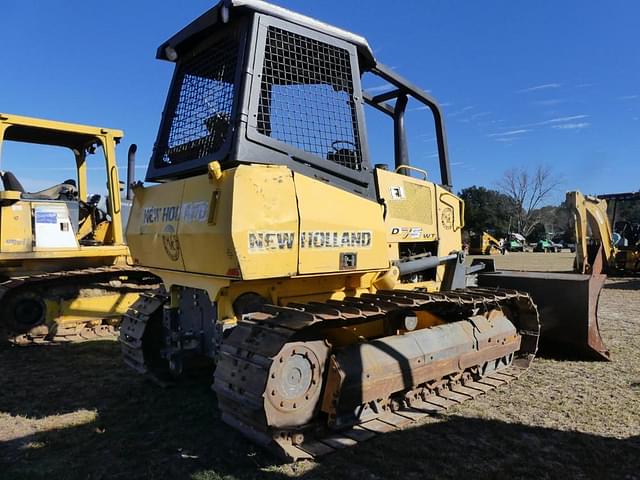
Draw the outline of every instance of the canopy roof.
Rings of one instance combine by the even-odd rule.
[[[362,62],[372,67],[376,65],[373,53],[366,39],[361,36],[278,6],[273,5],[261,0],[223,0],[173,36],[159,47],[157,53],[157,58],[165,60],[175,60],[167,57],[167,47],[171,47],[179,54],[182,49],[187,48],[191,44],[204,36],[218,25],[225,23],[225,19],[230,19],[237,13],[241,14],[251,12],[263,13],[340,39],[356,46]]]

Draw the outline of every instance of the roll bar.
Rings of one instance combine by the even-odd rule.
[[[394,142],[395,168],[405,165],[409,165],[408,151],[404,118],[409,96],[423,104],[432,112],[434,118],[442,187],[452,190],[452,185],[445,130],[442,112],[435,99],[388,67],[379,63],[368,71],[386,81],[396,88],[392,90],[375,96],[362,92],[365,103],[390,116],[394,123]],[[395,99],[395,105],[386,102]]]

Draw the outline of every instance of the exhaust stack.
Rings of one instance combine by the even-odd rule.
[[[132,186],[135,181],[135,158],[137,150],[137,144],[131,144],[128,151],[127,181],[126,195],[126,199],[130,201],[133,200],[133,193]]]

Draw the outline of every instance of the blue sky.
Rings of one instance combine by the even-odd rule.
[[[493,187],[507,168],[548,164],[565,179],[563,189],[580,189],[588,193],[640,190],[640,55],[638,25],[640,2],[613,0],[606,3],[591,1],[464,1],[406,0],[402,2],[372,1],[365,2],[328,0],[309,2],[282,0],[273,2],[366,36],[379,60],[432,93],[444,107],[455,190],[475,184]],[[118,152],[121,165],[125,165],[127,144],[138,143],[138,175],[143,175],[155,137],[173,65],[155,59],[156,48],[163,41],[213,5],[214,1],[162,2],[148,0],[99,2],[79,0],[3,0],[0,23],[4,44],[0,74],[0,111],[124,129],[126,137]],[[29,163],[24,150],[15,147],[5,149],[2,168],[14,170],[32,188],[44,187],[69,175],[55,153],[38,152],[48,159]],[[436,174],[431,119],[425,111],[413,108],[408,115],[411,162]],[[374,115],[367,118],[373,162],[391,161],[391,138]],[[366,79],[365,86],[381,91],[381,81]],[[97,169],[92,176],[93,189],[101,189]]]

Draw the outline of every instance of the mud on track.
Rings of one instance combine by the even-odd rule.
[[[193,478],[198,479],[267,478],[342,479],[423,478],[640,478],[640,279],[609,280],[602,295],[599,310],[602,334],[612,353],[613,361],[607,364],[539,358],[528,374],[517,382],[407,430],[388,434],[313,462],[282,465],[221,422],[213,393],[208,389],[207,378],[190,379],[180,388],[162,389],[122,368],[117,343],[106,341],[47,347],[16,348],[0,345],[0,479],[70,478],[75,479]],[[510,261],[531,269],[525,262],[550,262],[549,258],[526,258],[534,254],[512,254]],[[562,260],[551,266],[562,270]]]

